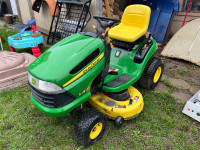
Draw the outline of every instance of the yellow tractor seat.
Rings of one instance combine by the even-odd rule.
[[[143,5],[129,5],[125,10],[120,24],[109,30],[109,37],[120,41],[130,42],[134,42],[135,41],[144,35],[147,31],[150,19],[151,11],[150,7]]]

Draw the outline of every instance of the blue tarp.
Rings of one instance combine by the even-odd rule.
[[[160,43],[163,43],[167,30],[169,24],[173,13],[174,11],[178,13],[179,9],[179,4],[178,0],[132,0],[131,3],[132,4],[143,4],[148,6],[151,7],[152,12],[151,13],[151,18],[148,30],[152,35],[155,40]]]

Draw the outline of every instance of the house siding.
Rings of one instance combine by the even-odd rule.
[[[178,14],[174,13],[172,17],[171,24],[168,31],[168,35],[171,34],[173,35],[174,34],[181,28],[186,14],[186,11],[182,11],[184,10],[184,1],[186,0],[179,0],[180,6],[179,12]],[[194,19],[200,18],[200,12],[189,12],[187,16],[187,18],[185,24],[186,24],[190,21]]]

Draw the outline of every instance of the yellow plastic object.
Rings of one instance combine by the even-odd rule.
[[[3,47],[1,37],[0,38],[0,50],[3,50]]]
[[[137,117],[138,115],[142,110],[144,105],[143,98],[141,94],[138,90],[131,86],[131,87],[128,88],[131,98],[126,101],[117,101],[107,96],[101,92],[99,92],[91,97],[89,101],[88,102],[94,107],[106,115],[111,119],[115,119],[120,116],[127,120]],[[130,99],[132,99],[132,103],[131,101]]]
[[[157,83],[160,77],[162,72],[162,68],[160,67],[159,67],[156,72],[154,76],[154,81],[153,79],[154,83]]]
[[[125,10],[120,24],[109,31],[109,37],[113,39],[120,40],[118,41],[132,42],[136,41],[138,39],[146,33],[148,28],[150,19],[151,11],[150,7],[143,5],[129,5]]]
[[[100,122],[96,124],[93,128],[90,133],[90,139],[92,139],[92,140],[98,137],[98,136],[102,130],[103,126],[104,125]]]

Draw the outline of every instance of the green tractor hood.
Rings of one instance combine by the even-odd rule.
[[[78,33],[64,39],[53,46],[38,58],[29,66],[28,70],[30,74],[39,79],[42,80],[55,83],[61,87],[68,81],[74,77],[76,75],[70,74],[70,71],[83,61],[89,54],[98,48],[103,50],[103,43],[101,39],[99,38],[95,38],[83,35],[82,35]]]

